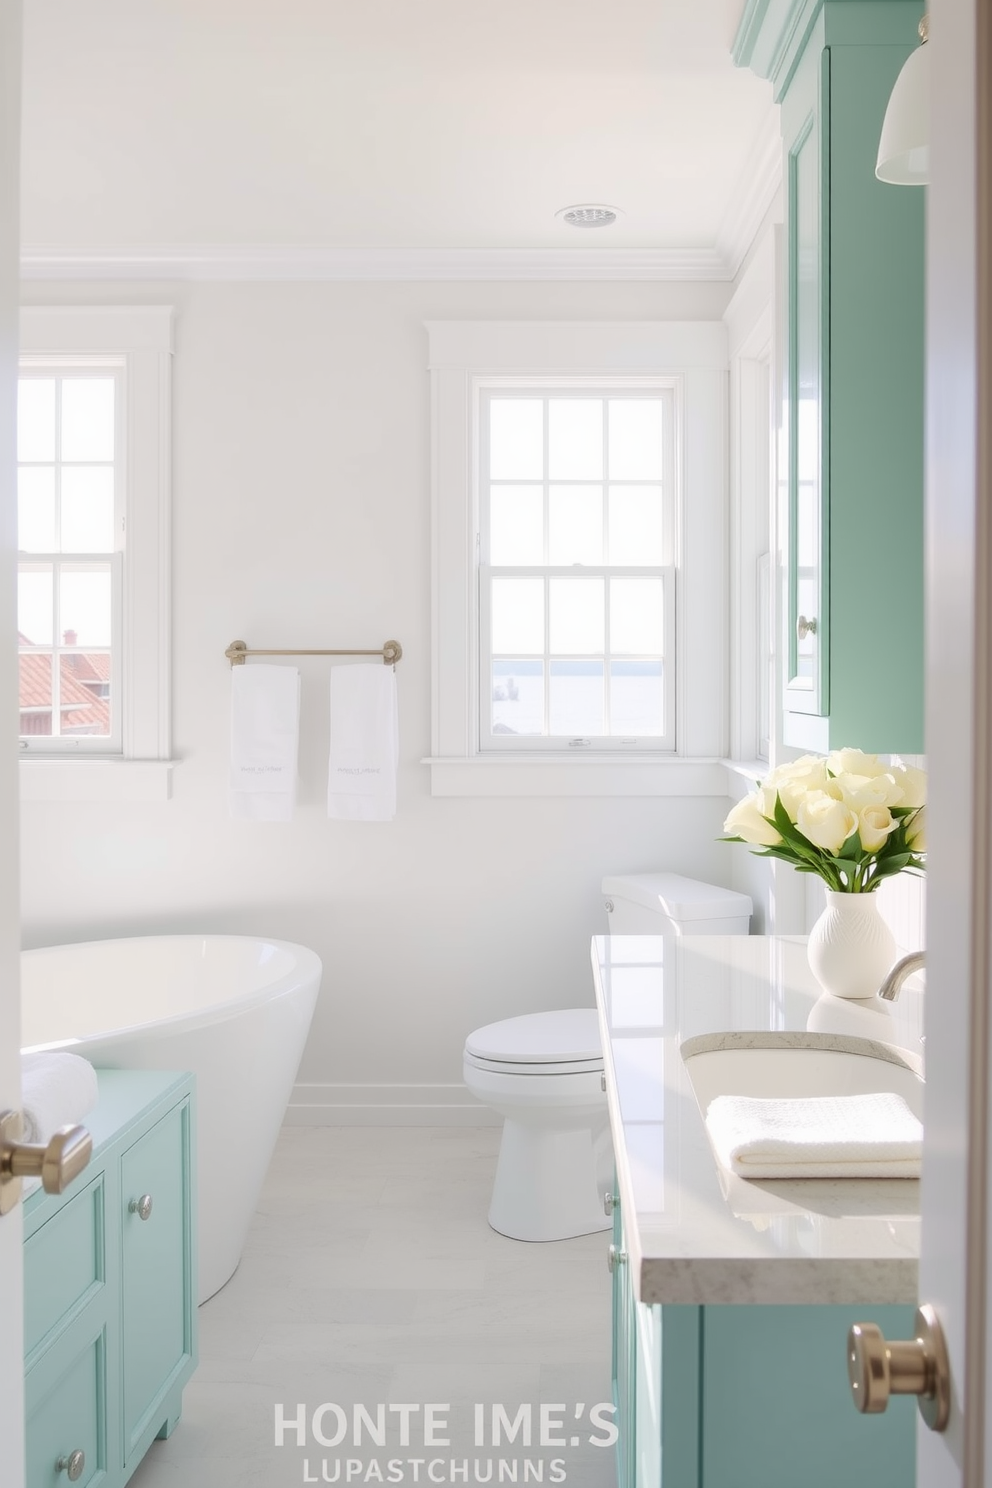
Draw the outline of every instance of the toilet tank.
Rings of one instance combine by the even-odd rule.
[[[753,902],[747,895],[672,873],[608,876],[601,881],[611,934],[748,935]]]

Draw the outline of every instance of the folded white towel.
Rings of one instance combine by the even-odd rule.
[[[243,665],[232,669],[231,756],[229,787],[229,812],[232,817],[252,820],[289,821],[295,805],[299,730],[300,678],[296,667],[264,665]]]
[[[395,668],[382,665],[353,664],[332,667],[330,689],[330,741],[328,795],[328,816],[342,820],[391,821],[396,811],[396,771],[398,759],[398,728]]]
[[[745,1178],[857,1177],[919,1177],[922,1152],[922,1125],[902,1097],[888,1092],[851,1096],[784,1100],[721,1096],[710,1103],[705,1120],[713,1149],[724,1167]]]
[[[24,1122],[23,1141],[45,1144],[60,1127],[79,1122],[97,1103],[99,1094],[96,1073],[92,1065],[84,1058],[65,1052],[26,1054],[21,1055],[22,1107]]]

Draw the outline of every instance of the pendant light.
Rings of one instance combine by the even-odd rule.
[[[929,178],[929,109],[930,75],[928,48],[928,16],[924,15],[919,24],[920,46],[906,60],[895,82],[884,117],[875,172],[877,178],[888,183],[900,185],[926,185]]]

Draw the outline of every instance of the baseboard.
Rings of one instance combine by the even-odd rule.
[[[284,1125],[427,1126],[491,1126],[500,1124],[502,1118],[472,1097],[463,1084],[391,1084],[297,1083],[284,1118]]]

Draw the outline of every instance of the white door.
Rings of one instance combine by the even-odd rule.
[[[17,363],[20,64],[20,0],[4,0],[0,8],[0,1109],[19,1109],[19,972],[17,715],[17,663],[14,618],[16,530],[15,471],[15,420]],[[23,1483],[23,1400],[21,1212],[20,1206],[0,1220],[0,1483],[14,1487]]]
[[[927,1083],[920,1300],[936,1306],[949,1344],[953,1410],[946,1434],[918,1431],[918,1488],[983,1488],[992,1481],[992,1412],[986,1356],[990,1339],[989,1114],[990,925],[992,914],[992,483],[989,447],[978,453],[979,432],[989,440],[992,402],[992,210],[992,149],[988,110],[992,87],[992,7],[984,0],[935,0],[931,7],[932,129],[930,198],[928,203],[927,420],[927,751],[931,787],[926,1034]],[[979,255],[977,223],[985,212],[984,252]],[[984,94],[986,113],[980,122],[975,107]]]

